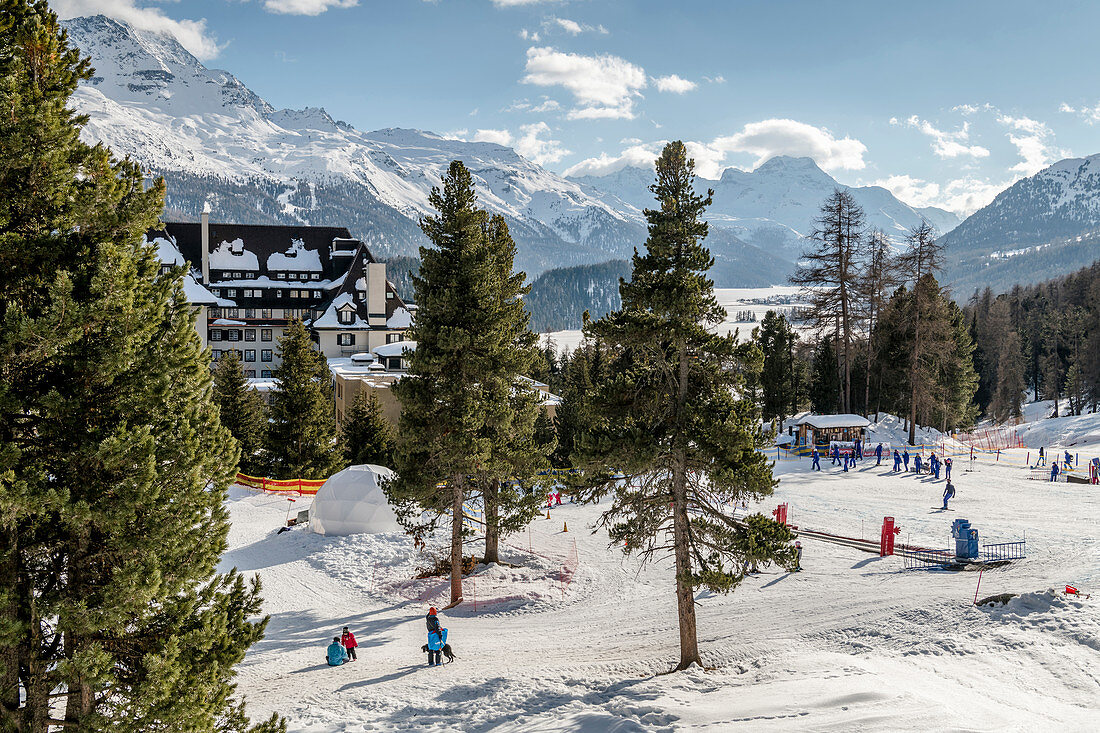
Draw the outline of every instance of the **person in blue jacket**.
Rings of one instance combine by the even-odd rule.
[[[914,455],[914,469],[918,476],[921,472],[922,466],[922,458],[920,454]]]
[[[897,472],[901,470],[901,456],[899,452],[895,449],[893,452],[894,464],[893,472]]]
[[[1057,482],[1057,477],[1059,473],[1059,466],[1057,460],[1052,460],[1051,467],[1050,482]]]
[[[431,607],[426,617],[426,622],[428,634],[428,666],[438,666],[442,665],[442,649],[445,642],[445,630],[441,628],[435,607]]]
[[[822,470],[820,464],[820,454],[818,450],[815,445],[812,451],[811,455],[812,459],[812,465],[811,470]]]
[[[948,481],[945,488],[943,496],[943,504],[942,509],[948,509],[948,501],[955,496],[956,492],[955,487]]]
[[[877,461],[876,466],[881,464],[883,450],[881,442],[876,447],[875,453]]]
[[[909,461],[910,457],[907,449],[903,451],[903,457],[904,469],[907,473],[909,469]]]
[[[854,444],[854,458],[859,460],[863,460],[862,440],[857,439]]]
[[[951,473],[953,462],[952,458],[949,457],[944,460],[945,479],[949,482],[951,478]]]
[[[332,642],[327,648],[326,659],[328,666],[339,666],[347,662],[348,658],[346,650],[341,642],[340,637],[334,637]]]
[[[839,446],[834,444],[832,447],[831,456],[833,465],[839,465],[840,461],[840,455]]]
[[[849,455],[847,451],[843,455],[843,471],[848,473],[849,469]],[[854,464],[854,457],[851,462]]]
[[[1064,452],[1065,457],[1065,461],[1067,468],[1072,468],[1073,464],[1073,457],[1069,451]]]

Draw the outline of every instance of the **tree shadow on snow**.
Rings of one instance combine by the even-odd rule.
[[[427,666],[426,660],[424,664],[411,665],[399,669],[386,675],[378,677],[349,683],[337,689],[338,692],[343,692],[355,689],[361,687],[366,687],[396,680],[406,676],[422,668]]]
[[[317,647],[319,658],[335,636],[339,636],[344,625],[356,636],[360,649],[382,646],[390,640],[390,632],[401,622],[389,617],[377,617],[392,608],[387,607],[364,613],[344,616],[323,617],[312,611],[297,611],[278,613],[271,616],[263,638],[250,648],[249,654],[278,653],[312,647]],[[299,671],[310,671],[311,667]]]
[[[852,566],[852,569],[860,569],[872,563],[880,561],[884,559],[883,557],[873,556],[857,562]]]
[[[763,585],[762,588],[767,588],[772,586],[790,577],[793,573],[786,573],[781,575],[775,579]]]

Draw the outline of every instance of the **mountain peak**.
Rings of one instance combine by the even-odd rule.
[[[753,170],[754,173],[771,173],[780,172],[784,173],[799,172],[819,173],[828,176],[811,157],[799,157],[783,155],[778,155],[769,159]]]

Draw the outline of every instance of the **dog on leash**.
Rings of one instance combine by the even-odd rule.
[[[448,643],[443,645],[441,651],[443,655],[447,660],[448,663],[453,662],[455,659],[451,645]],[[422,652],[427,653],[429,650],[428,644],[424,644],[422,647]]]

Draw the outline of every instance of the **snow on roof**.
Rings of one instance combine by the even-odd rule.
[[[412,313],[407,309],[403,307],[398,307],[387,321],[387,327],[394,329],[409,328],[412,324]]]
[[[380,357],[389,357],[398,356],[415,351],[417,344],[415,341],[402,341],[381,345],[372,349],[373,353]]]
[[[320,273],[322,269],[320,254],[317,250],[306,249],[302,239],[293,239],[290,248],[283,253],[272,253],[267,260],[267,270],[315,271]]]
[[[191,305],[213,305],[225,307],[231,307],[235,305],[233,301],[216,297],[206,288],[202,285],[198,283],[192,275],[188,274],[183,277],[183,287],[185,296]]]
[[[867,427],[872,423],[863,416],[852,414],[839,414],[835,415],[807,415],[796,423],[800,425],[805,424],[815,428]]]
[[[254,253],[244,248],[243,240],[238,238],[229,242],[223,241],[210,253],[209,262],[210,269],[225,270],[259,270],[258,258]]]
[[[185,265],[185,260],[180,251],[173,242],[162,237],[156,237],[150,243],[157,248],[157,256],[160,262],[165,265]]]
[[[220,318],[213,321],[211,325],[222,326],[243,326],[248,325],[242,321]]]
[[[322,316],[314,320],[311,325],[316,328],[341,328],[345,329],[370,328],[368,323],[359,318],[355,303],[350,293],[342,292],[335,297]],[[341,308],[345,308],[350,305],[355,314],[352,323],[343,323],[339,321],[338,312]]]

